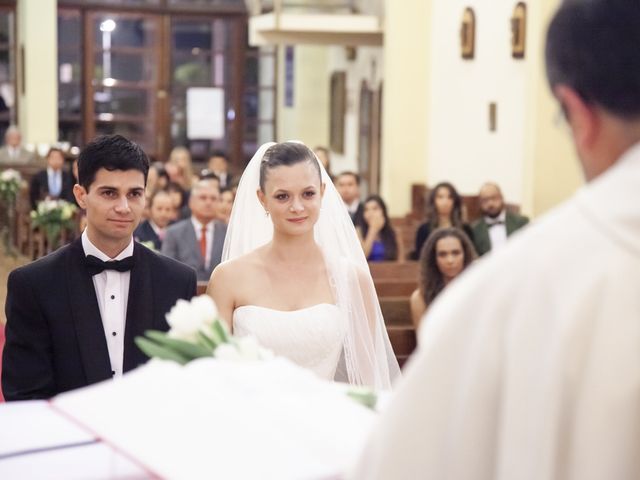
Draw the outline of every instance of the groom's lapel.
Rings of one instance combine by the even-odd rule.
[[[143,335],[145,331],[153,328],[153,312],[154,308],[152,286],[152,280],[148,255],[155,255],[136,242],[134,246],[134,265],[131,271],[127,307],[124,346],[123,370],[126,372],[135,368],[146,361],[147,357],[143,354],[135,344],[135,337]]]
[[[68,294],[73,322],[75,327],[78,345],[88,384],[111,378],[111,368],[108,350],[94,285],[92,277],[84,264],[84,252],[80,238],[71,243],[67,254],[66,269]]]

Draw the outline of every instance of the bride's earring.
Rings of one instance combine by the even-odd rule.
[[[265,217],[269,217],[270,213],[269,215],[269,211],[265,210]]]

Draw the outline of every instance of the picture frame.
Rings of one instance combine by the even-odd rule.
[[[466,7],[463,13],[460,32],[461,52],[461,57],[466,60],[472,60],[475,56],[475,47],[476,25],[476,18],[475,11],[470,7]]]
[[[346,85],[346,72],[342,71],[332,72],[330,83],[330,126],[329,130],[330,136],[330,147],[332,151],[340,154],[344,154],[344,142],[345,120],[347,98]]]
[[[511,41],[512,57],[516,59],[524,59],[526,51],[526,32],[527,8],[525,2],[519,2],[514,8],[513,14],[511,20]]]

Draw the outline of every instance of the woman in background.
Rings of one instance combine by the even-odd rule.
[[[410,299],[411,314],[416,330],[419,326],[420,321],[429,306],[440,292],[455,278],[477,257],[473,246],[466,233],[457,228],[441,228],[433,232],[421,251],[419,262],[420,266],[420,273],[418,289],[413,292]]]
[[[412,259],[417,260],[430,234],[438,228],[456,227],[461,229],[466,233],[470,240],[473,240],[473,236],[472,231],[469,225],[463,222],[462,217],[462,201],[460,196],[452,184],[448,182],[440,182],[429,193],[426,222],[419,227],[416,233],[415,248],[411,256]]]
[[[367,260],[372,262],[381,261],[394,261],[402,258],[400,243],[397,234],[393,228],[388,216],[386,204],[380,196],[376,195],[371,195],[364,201],[363,218],[362,223],[357,228]]]
[[[223,223],[228,224],[229,222],[235,196],[233,190],[225,188],[221,190],[220,194],[219,211],[219,218]]]
[[[190,191],[194,178],[193,168],[191,155],[188,149],[182,146],[177,146],[171,150],[168,161],[165,167],[171,181],[179,184],[183,189],[186,192]]]

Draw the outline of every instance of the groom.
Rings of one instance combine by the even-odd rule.
[[[40,399],[121,375],[145,362],[147,358],[134,344],[134,339],[149,329],[168,330],[165,315],[179,298],[189,299],[196,293],[196,276],[192,269],[168,258],[159,255],[133,241],[132,233],[140,221],[145,203],[145,187],[149,164],[148,158],[139,146],[118,135],[99,137],[85,147],[79,158],[79,184],[74,185],[74,195],[80,207],[86,211],[87,227],[79,239],[49,255],[14,271],[9,275],[6,305],[6,342],[3,355],[2,388],[6,400]]]

